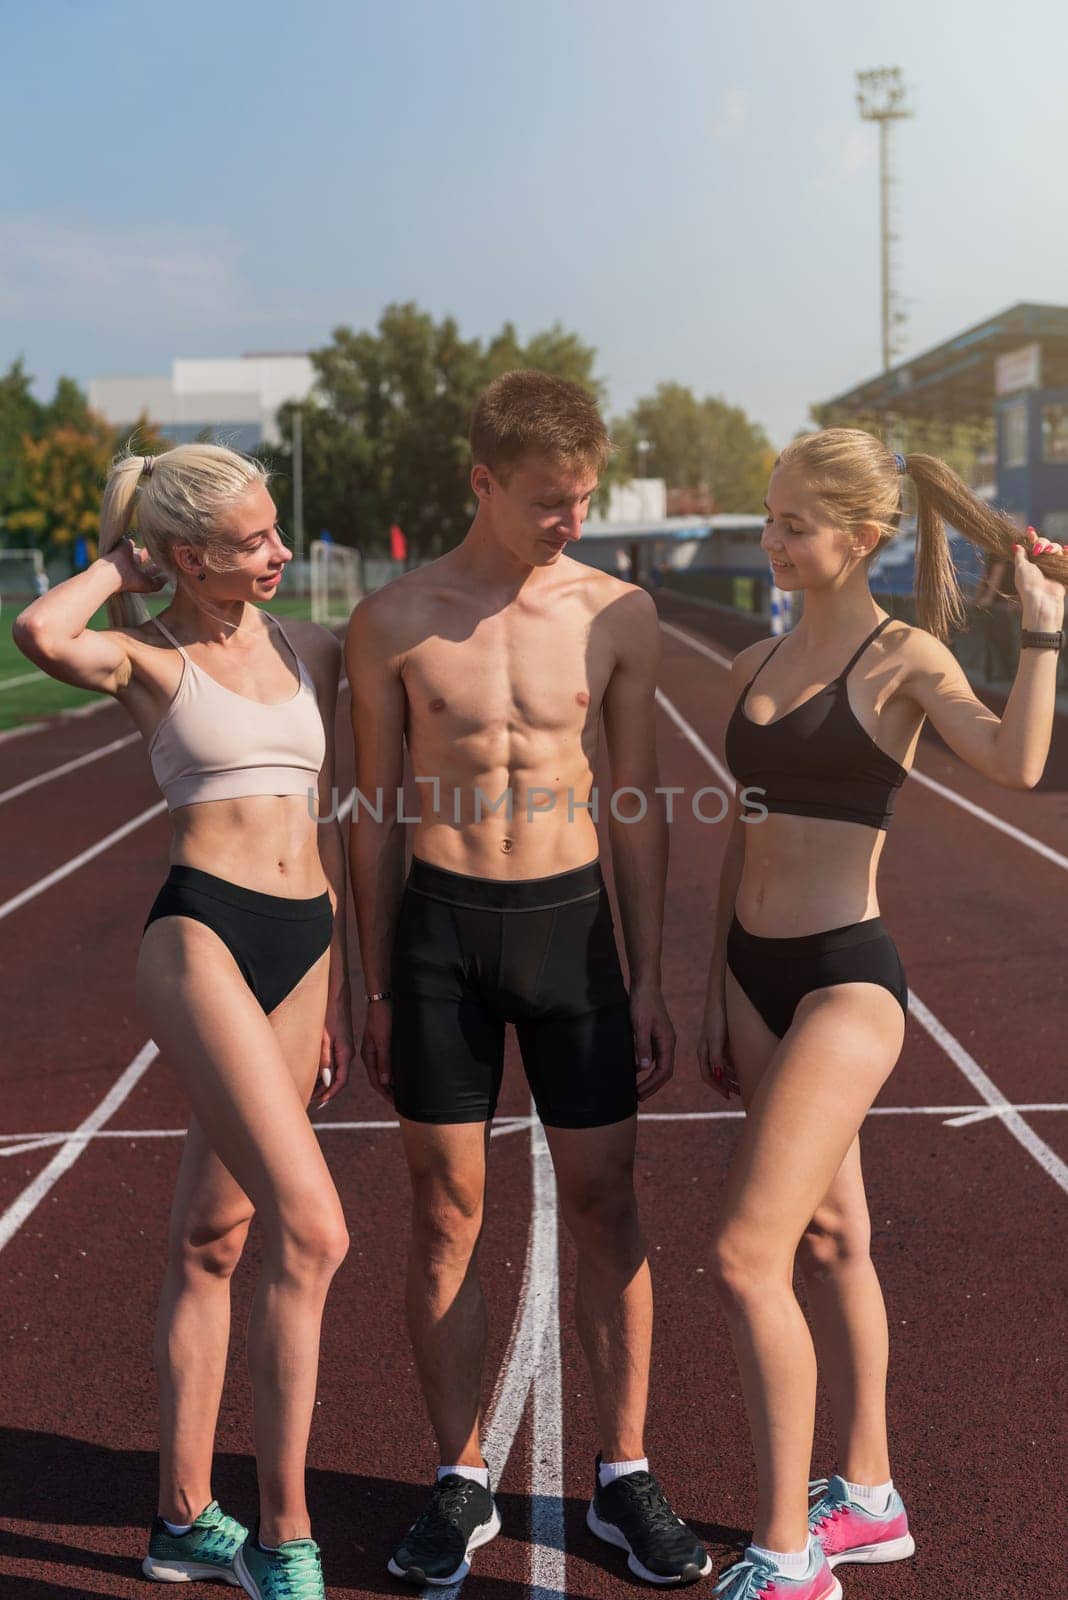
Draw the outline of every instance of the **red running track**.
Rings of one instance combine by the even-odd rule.
[[[917,997],[901,1062],[863,1133],[877,1259],[887,1296],[892,1338],[891,1409],[894,1473],[912,1513],[918,1556],[900,1567],[841,1569],[847,1595],[898,1600],[1050,1596],[1058,1591],[1049,1516],[1064,1457],[1063,1225],[1068,1179],[1061,915],[1068,850],[1068,736],[1060,723],[1044,785],[1031,794],[995,790],[925,734],[917,768],[989,818],[914,780],[905,788],[882,868],[882,903]],[[156,815],[5,915],[4,907],[156,803],[141,746],[131,743],[9,801],[7,790],[125,736],[123,714],[110,709],[0,744],[0,1014],[4,1018],[0,1136],[0,1340],[4,1354],[0,1450],[0,1593],[8,1600],[150,1594],[137,1570],[155,1495],[151,1325],[183,1115],[180,1090],[150,1051],[131,1004],[138,929],[165,869],[167,823]],[[706,1537],[717,1565],[734,1556],[746,1536],[754,1491],[749,1446],[724,1325],[709,1288],[709,1235],[738,1122],[697,1080],[693,1051],[724,830],[694,820],[683,796],[674,822],[665,951],[665,993],[681,1039],[678,1075],[643,1116],[638,1179],[658,1304],[648,1449],[677,1507]],[[557,1235],[554,1199],[514,1052],[509,1055],[482,1258],[492,1329],[485,1399],[505,1534],[477,1556],[464,1600],[607,1596],[636,1588],[616,1554],[593,1540],[583,1523],[595,1448],[585,1373],[571,1319],[573,1252]],[[310,1474],[311,1500],[332,1597],[411,1593],[384,1571],[391,1540],[416,1513],[434,1459],[401,1320],[407,1184],[394,1129],[341,1125],[388,1121],[388,1109],[360,1082],[330,1110],[322,1140],[346,1206],[354,1246],[329,1300]],[[706,756],[720,761],[729,697],[725,662],[752,634],[744,620],[660,596],[665,642],[659,734],[662,781],[693,790],[721,781]],[[216,1492],[237,1515],[251,1515],[255,1495],[241,1339],[255,1263],[250,1259],[235,1279],[234,1350],[220,1427]],[[833,1468],[832,1442],[821,1410],[814,1474]],[[33,1136],[83,1128],[94,1137],[35,1145]],[[1038,841],[1046,855],[995,825],[999,821]]]

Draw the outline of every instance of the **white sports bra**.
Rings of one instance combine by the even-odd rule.
[[[300,681],[294,696],[283,702],[267,705],[226,688],[198,666],[161,621],[154,619],[156,627],[183,657],[182,676],[176,693],[148,745],[152,771],[170,810],[192,804],[257,795],[302,795],[316,788],[326,751],[326,738],[311,677],[279,621],[268,618],[278,629],[295,659]]]

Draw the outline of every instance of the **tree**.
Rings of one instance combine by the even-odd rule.
[[[311,355],[317,375],[316,393],[301,406],[305,520],[310,535],[326,527],[338,541],[360,546],[367,553],[385,551],[389,526],[396,521],[405,530],[413,556],[439,555],[462,538],[474,514],[467,441],[471,411],[480,390],[494,377],[515,367],[535,367],[583,383],[599,398],[600,386],[592,374],[597,352],[557,324],[523,343],[510,322],[484,347],[477,339],[465,339],[452,317],[438,322],[411,303],[387,306],[374,332],[337,328],[330,345]],[[293,404],[278,413],[282,445],[266,457],[280,477],[274,487],[285,521],[291,514]]]
[[[0,379],[0,518],[18,506],[24,493],[25,467],[23,455],[23,441],[25,437],[36,437],[40,431],[43,408],[31,393],[32,378],[25,372],[22,359],[18,358]]]
[[[712,396],[700,400],[685,385],[669,382],[659,385],[654,395],[640,399],[626,418],[616,424],[614,430],[620,450],[629,467],[628,475],[662,477],[670,489],[710,490],[717,507],[733,512],[758,512],[761,507],[775,454],[762,428],[748,418],[744,410]]]
[[[6,516],[10,544],[35,546],[48,558],[62,553],[71,554],[78,536],[85,538],[91,559],[96,553],[101,499],[108,469],[119,445],[115,432],[103,419],[86,408],[83,421],[55,425],[36,438],[25,435],[20,443],[23,480],[19,505]],[[162,442],[156,429],[143,418],[139,426],[139,442],[145,454],[157,450]]]

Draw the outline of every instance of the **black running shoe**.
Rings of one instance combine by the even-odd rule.
[[[712,1562],[703,1546],[671,1508],[656,1477],[647,1471],[635,1471],[602,1486],[599,1478],[600,1456],[596,1457],[594,1494],[587,1515],[587,1525],[597,1537],[628,1552],[628,1567],[638,1577],[652,1584],[689,1584],[711,1572]]]
[[[395,1576],[416,1584],[449,1585],[465,1578],[469,1570],[468,1554],[495,1537],[501,1529],[500,1518],[490,1489],[457,1474],[448,1474],[434,1484],[426,1507],[404,1537],[388,1564],[388,1570]]]

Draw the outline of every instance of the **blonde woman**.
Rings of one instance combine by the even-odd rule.
[[[151,1033],[188,1094],[192,1112],[173,1208],[156,1343],[161,1415],[161,1498],[143,1571],[161,1581],[219,1576],[258,1597],[323,1595],[322,1577],[305,1501],[304,1463],[315,1390],[321,1315],[327,1290],[349,1244],[341,1206],[305,1109],[314,1093],[322,1105],[344,1086],[352,1053],[346,954],[343,850],[338,825],[318,826],[315,812],[329,802],[340,649],[331,634],[309,623],[276,621],[261,607],[275,595],[289,559],[262,466],[223,447],[191,443],[156,457],[121,457],[111,471],[103,500],[99,560],[31,605],[15,623],[19,647],[50,676],[116,697],[140,729],[173,826],[170,873],[148,915],[137,968],[137,994]],[[255,1537],[218,1508],[211,1491],[213,1443],[229,1338],[230,1281],[255,1213],[262,1231],[263,1261],[248,1333],[261,1518]],[[176,585],[170,606],[152,621],[139,597],[160,589],[168,577]],[[88,622],[106,603],[111,627],[93,632]],[[127,537],[134,523],[143,550]]]
[[[892,1483],[886,1429],[887,1320],[872,1260],[857,1131],[901,1051],[907,1010],[907,983],[896,949],[879,916],[875,879],[896,792],[907,776],[925,717],[963,761],[996,783],[1023,790],[1039,782],[1049,751],[1068,564],[1060,548],[983,506],[942,462],[926,454],[897,456],[865,431],[833,429],[797,438],[780,456],[771,478],[763,543],[778,588],[805,593],[803,618],[791,634],[740,651],[731,668],[736,705],[726,733],[726,756],[739,785],[763,790],[761,808],[735,818],[724,862],[699,1056],[702,1075],[723,1094],[740,1091],[748,1115],[730,1170],[715,1244],[716,1280],[732,1334],[757,1463],[758,1496],[752,1545],[716,1586],[724,1600],[829,1600],[842,1594],[832,1566],[906,1559],[914,1549],[905,1508]],[[1022,610],[1022,653],[1012,693],[1000,719],[977,699],[943,638],[964,616],[942,519],[947,519],[980,548],[1011,561]],[[870,560],[897,532],[905,480],[914,488],[918,511],[917,585],[919,628],[880,613],[867,584]],[[818,1357],[839,1437],[837,1473],[808,1490]],[[795,1262],[806,1279],[812,1334],[792,1289]]]

